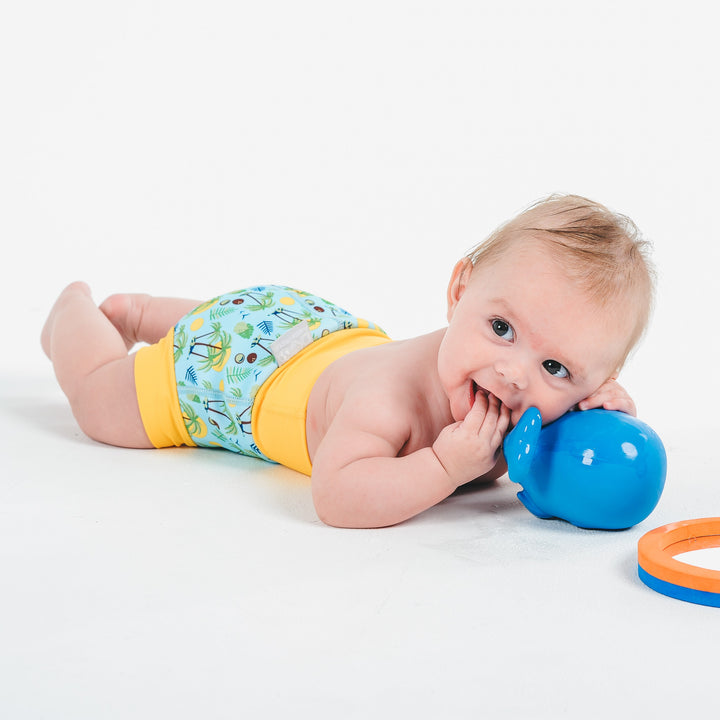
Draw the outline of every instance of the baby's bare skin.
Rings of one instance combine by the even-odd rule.
[[[530,243],[521,251],[511,251],[491,268],[477,269],[461,261],[454,271],[449,290],[448,328],[420,337],[353,353],[335,362],[320,377],[311,393],[307,418],[308,448],[313,464],[313,496],[318,514],[327,524],[357,527],[374,527],[398,523],[436,504],[462,485],[479,478],[498,477],[505,469],[500,461],[502,440],[510,426],[531,404],[550,422],[581,402],[584,409],[602,406],[634,413],[634,403],[613,378],[628,330],[612,308],[601,312],[538,247]]]
[[[307,439],[309,455],[313,459],[320,443],[327,434],[339,411],[356,392],[361,396],[359,402],[375,422],[390,421],[388,441],[393,447],[393,456],[405,455],[431,445],[444,427],[453,422],[447,399],[440,389],[437,374],[437,356],[438,348],[444,334],[443,330],[408,340],[393,342],[351,353],[336,361],[320,376],[311,393],[307,413]]]
[[[625,308],[598,306],[532,238],[519,248],[511,249],[492,264],[475,267],[466,259],[457,263],[448,288],[448,327],[422,336],[353,352],[332,363],[321,375],[311,393],[307,413],[307,444],[312,463],[312,492],[318,516],[328,524],[349,527],[379,527],[401,522],[440,502],[469,481],[498,477],[505,469],[501,453],[502,440],[511,424],[530,406],[537,407],[547,423],[576,406],[585,409],[600,406],[635,414],[634,403],[615,379],[625,351],[633,317]],[[97,307],[85,283],[73,283],[61,293],[43,329],[41,341],[82,430],[92,438],[111,444],[140,448],[151,447],[140,416],[134,385],[134,355],[128,353],[135,341],[155,342],[198,303],[194,300],[157,298],[146,295],[114,295]]]
[[[358,527],[374,527],[393,524],[416,514],[441,501],[458,488],[458,475],[450,476],[432,448],[443,431],[456,425],[437,373],[437,354],[445,330],[418,337],[354,352],[334,362],[320,377],[311,393],[307,414],[308,449],[313,465],[313,496],[320,518],[331,524]],[[499,462],[499,446],[507,426],[507,416],[502,422],[481,411],[478,418],[490,431],[486,439],[479,439],[477,431],[473,434],[472,445],[481,458],[476,466],[485,470],[481,473],[471,469],[464,482],[479,478],[490,480],[505,472],[504,462]],[[322,510],[331,506],[328,516]]]

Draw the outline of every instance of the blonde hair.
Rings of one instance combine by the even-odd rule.
[[[488,238],[473,249],[466,256],[474,266],[491,264],[519,243],[531,238],[543,242],[551,254],[588,295],[590,299],[602,307],[609,307],[636,314],[636,321],[620,366],[645,332],[653,309],[655,290],[655,271],[650,256],[651,244],[642,237],[636,225],[630,218],[612,211],[600,204],[580,196],[555,194],[537,202],[511,220],[497,228]]]

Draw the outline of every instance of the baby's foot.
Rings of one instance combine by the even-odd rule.
[[[89,286],[84,282],[78,281],[72,283],[65,288],[58,297],[51,310],[41,332],[41,345],[46,355],[51,359],[51,353],[52,335],[57,313],[70,301],[70,302],[79,294],[84,295],[91,299],[91,292]]]
[[[139,329],[141,325],[144,309],[151,296],[147,294],[116,294],[108,297],[99,307],[116,329],[124,341],[129,352],[137,342],[143,340],[139,335]]]

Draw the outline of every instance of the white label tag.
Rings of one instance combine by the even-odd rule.
[[[269,348],[279,366],[285,363],[300,351],[312,343],[313,339],[307,320],[303,320],[297,325],[283,334],[270,344]]]

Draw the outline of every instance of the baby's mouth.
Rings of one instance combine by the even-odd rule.
[[[473,403],[474,405],[475,398],[478,392],[480,392],[485,395],[486,398],[489,398],[492,393],[485,388],[479,385],[474,381],[472,381],[471,386],[472,395],[471,400],[471,407]],[[515,409],[504,402],[499,396],[495,395],[501,406],[502,405],[506,405],[507,409],[512,411]]]
[[[478,391],[482,393],[487,397],[491,394],[483,387],[478,385],[474,380],[472,383],[472,394],[474,399]]]
[[[482,393],[487,399],[490,394],[488,390],[478,385],[475,381],[471,381],[470,392],[470,407],[472,408],[475,402],[476,397],[478,392]]]

